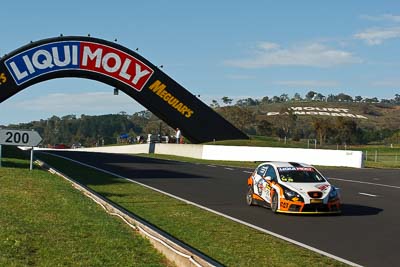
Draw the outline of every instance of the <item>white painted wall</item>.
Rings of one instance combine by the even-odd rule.
[[[154,153],[156,154],[173,155],[187,157],[202,159],[203,151],[203,145],[181,144],[160,144],[156,143],[155,149]]]
[[[73,151],[90,152],[109,153],[113,153],[130,154],[149,153],[149,144],[137,144],[133,145],[114,146],[96,147],[85,148],[69,149],[63,149],[63,151]],[[35,148],[35,150],[52,150],[54,149],[40,148]]]
[[[226,146],[204,145],[202,159],[219,160],[244,161],[283,161],[307,163],[312,165],[333,166],[340,166],[360,168],[363,167],[362,152],[360,151],[310,149],[290,148],[260,147],[236,146]]]
[[[259,147],[239,146],[202,145],[182,144],[162,144],[156,143],[154,149],[154,153],[159,154],[172,155],[202,159],[213,160],[244,161],[284,161],[305,163],[313,165],[350,167],[359,168],[363,168],[363,157],[361,151],[337,150],[308,149],[292,148]],[[96,152],[109,153],[133,154],[144,153],[149,153],[150,144],[137,144],[135,145],[102,147],[71,149],[67,149],[74,151]]]

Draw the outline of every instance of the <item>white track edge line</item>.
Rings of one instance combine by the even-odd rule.
[[[358,193],[361,195],[372,197],[378,197],[378,195],[371,194],[360,192]]]
[[[257,230],[273,236],[288,242],[299,246],[307,249],[336,260],[349,265],[354,266],[361,267],[361,265],[339,257],[324,251],[318,249],[290,238],[284,236],[251,224],[246,222],[222,213],[211,209],[196,203],[192,202],[169,193],[147,185],[131,179],[109,171],[81,162],[62,156],[45,152],[40,152],[46,154],[47,154],[65,159],[87,167],[121,178],[153,190],[176,199],[195,206],[223,217],[247,226]]]
[[[350,180],[338,178],[329,177],[328,179],[343,181],[348,182],[364,184],[372,185],[377,186],[387,187],[391,188],[400,189],[400,186],[396,186],[383,184],[367,182],[355,180]]]

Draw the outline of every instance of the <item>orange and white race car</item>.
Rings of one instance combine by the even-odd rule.
[[[340,193],[339,189],[331,185],[323,175],[312,166],[293,162],[266,162],[259,165],[248,179],[248,190],[246,196],[246,201],[248,205],[253,205],[257,204],[270,207],[273,212],[278,213],[315,214],[335,214],[340,213]]]

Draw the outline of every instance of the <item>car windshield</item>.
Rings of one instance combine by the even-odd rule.
[[[325,180],[319,173],[315,171],[315,169],[308,167],[279,167],[278,170],[280,177],[280,178],[283,182],[304,183],[312,183],[325,182]]]

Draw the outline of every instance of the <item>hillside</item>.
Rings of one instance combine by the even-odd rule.
[[[254,111],[258,113],[259,119],[267,119],[268,117],[277,116],[276,112],[283,113],[291,109],[293,113],[299,117],[299,120],[310,120],[310,118],[317,117],[325,119],[341,117],[354,119],[360,126],[380,129],[389,128],[395,128],[400,129],[400,106],[396,105],[364,103],[353,103],[331,102],[313,102],[297,102],[264,104],[254,107]]]
[[[257,136],[287,138],[296,141],[303,139],[317,139],[320,144],[373,144],[391,143],[398,144],[400,137],[400,105],[377,103],[331,102],[309,101],[289,101],[282,103],[257,103],[253,105],[232,105],[221,107],[214,107],[215,111],[219,113],[229,121],[250,136]],[[131,115],[124,113],[93,116],[82,115],[78,117],[74,115],[67,115],[60,118],[56,116],[38,121],[5,126],[9,128],[26,129],[34,129],[43,137],[43,146],[59,143],[70,145],[80,143],[85,146],[107,145],[122,142],[131,142],[138,136],[146,136],[150,134],[174,135],[174,131],[164,123],[148,111],[143,111]],[[121,135],[129,137],[121,140]]]
[[[288,101],[283,103],[259,103],[255,105],[218,107],[216,110],[239,128],[251,135],[274,136],[296,140],[305,139],[317,139],[320,143],[343,144],[360,144],[392,142],[394,137],[397,143],[400,130],[400,106],[391,104],[375,103],[337,102],[305,101]]]

